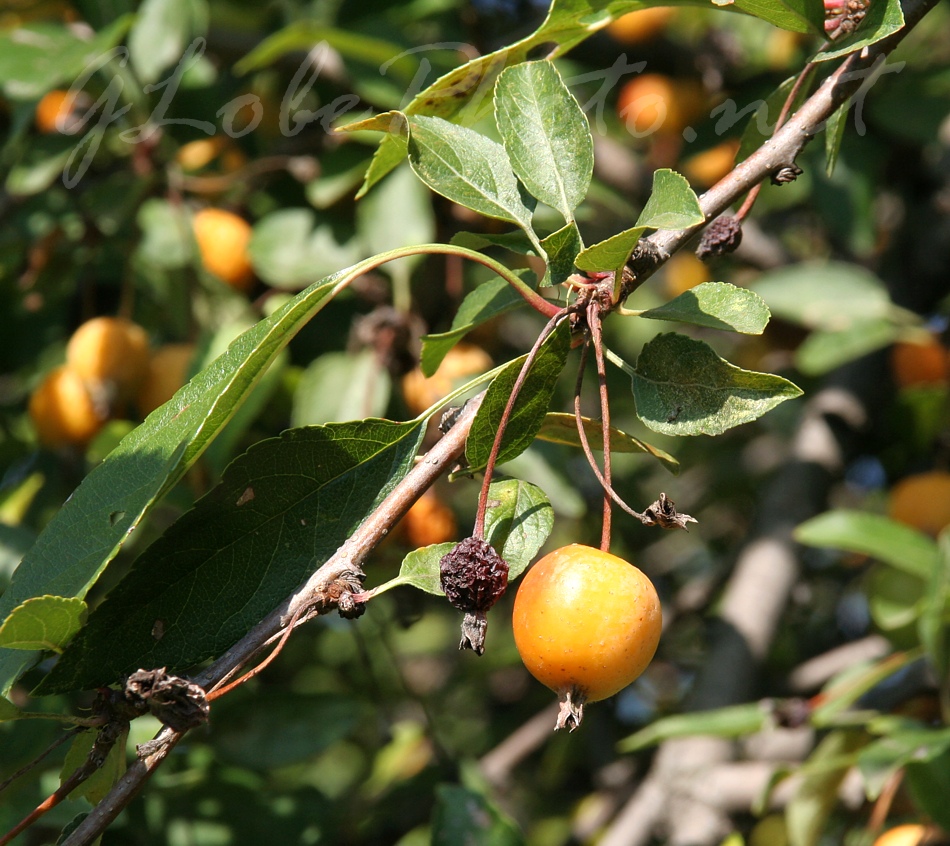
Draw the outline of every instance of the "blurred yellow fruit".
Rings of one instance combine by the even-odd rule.
[[[457,538],[457,523],[453,511],[430,489],[425,492],[411,507],[399,523],[407,546],[415,548],[451,541]]]
[[[916,528],[923,532],[935,536],[945,527],[950,524],[950,473],[942,470],[935,470],[906,477],[897,482],[890,491],[888,514],[893,519]]]
[[[248,249],[252,231],[248,223],[232,212],[215,208],[204,208],[194,215],[193,226],[203,265],[210,272],[235,289],[246,291],[252,286],[254,277]]]
[[[690,122],[701,114],[705,105],[705,96],[701,85],[693,81],[675,80],[665,75],[648,73],[635,76],[620,89],[617,105],[618,115],[631,133],[637,137],[642,137],[656,132],[668,135],[676,135],[682,132]]]
[[[738,140],[732,139],[723,142],[691,157],[684,161],[681,169],[683,174],[694,184],[703,188],[710,187],[731,172],[735,164],[735,157],[740,145]]]
[[[75,114],[81,98],[77,96],[70,96],[69,92],[64,90],[53,90],[44,95],[38,103],[35,114],[35,125],[41,133],[48,134],[69,132],[75,125],[78,120]]]
[[[947,349],[936,336],[932,336],[926,343],[896,342],[891,349],[891,368],[897,387],[904,388],[926,385],[935,385],[946,384],[950,378],[950,356]]]
[[[221,171],[226,172],[231,172],[243,166],[246,162],[246,158],[241,150],[225,135],[216,135],[210,138],[200,139],[184,144],[178,151],[175,157],[175,162],[184,170],[190,172],[201,170],[217,160]]]
[[[710,281],[710,276],[708,268],[693,252],[679,251],[667,263],[664,269],[664,287],[669,297],[673,298],[702,283]]]
[[[919,824],[904,824],[886,831],[875,840],[874,846],[923,846],[931,840],[932,829]]]
[[[425,377],[419,368],[409,372],[402,378],[402,390],[407,407],[415,414],[420,414],[452,391],[462,381],[492,368],[492,359],[482,348],[468,344],[459,344],[449,351],[434,374],[430,378]]]
[[[164,345],[153,354],[144,380],[137,395],[136,404],[141,416],[145,417],[152,411],[167,402],[185,382],[190,366],[195,354],[195,345],[186,343]]]
[[[66,347],[66,361],[69,368],[84,380],[96,399],[96,391],[103,391],[103,399],[109,403],[121,402],[133,396],[146,372],[149,359],[148,337],[144,329],[136,323],[123,318],[97,317],[82,324],[71,337]]]
[[[664,30],[675,13],[675,9],[671,7],[650,7],[622,15],[607,26],[606,30],[614,39],[623,44],[636,44],[646,42],[654,38]]]
[[[41,443],[49,447],[55,448],[67,445],[83,445],[98,433],[108,416],[98,408],[82,377],[64,365],[50,372],[31,395],[28,410]]]

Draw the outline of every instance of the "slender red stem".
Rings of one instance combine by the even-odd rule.
[[[473,533],[473,537],[484,540],[484,530],[489,488],[504,434],[515,404],[526,379],[543,343],[570,312],[565,308],[559,310],[557,314],[553,315],[543,329],[526,357],[518,376],[513,386],[500,420],[490,453],[485,467],[483,484],[481,488]]]
[[[604,479],[607,487],[612,487],[612,479],[610,441],[610,423],[609,400],[606,381],[606,370],[603,349],[602,326],[598,304],[594,300],[588,308],[588,323],[595,354],[600,402],[603,445]],[[609,553],[611,539],[612,521],[612,501],[605,488],[603,500],[603,512],[601,550]]]
[[[588,348],[586,343],[581,352],[581,361],[575,388],[574,405],[575,420],[582,449],[591,468],[606,494],[624,511],[642,522],[645,516],[630,507],[613,489],[607,482],[600,470],[585,431],[580,402],[581,390],[587,358]]]

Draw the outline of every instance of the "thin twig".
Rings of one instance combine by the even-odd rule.
[[[588,323],[595,354],[601,412],[605,490],[603,500],[603,509],[601,550],[608,553],[610,549],[612,521],[611,496],[606,492],[606,488],[612,488],[612,480],[610,442],[610,417],[603,346],[603,336],[599,305],[595,298],[588,307]]]
[[[14,782],[35,767],[57,748],[61,745],[85,729],[78,727],[63,733],[35,758],[11,775],[0,784],[0,792],[2,792]]]

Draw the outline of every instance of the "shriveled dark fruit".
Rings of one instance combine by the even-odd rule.
[[[484,654],[484,644],[487,625],[486,612],[504,593],[507,587],[509,566],[488,542],[477,538],[470,537],[463,540],[440,560],[440,584],[447,598],[454,607],[466,612],[463,622],[459,649],[471,649],[479,655]]]
[[[704,261],[709,258],[724,255],[732,252],[738,248],[742,239],[742,232],[741,221],[732,215],[722,215],[711,223],[704,232],[696,251],[697,257]]]

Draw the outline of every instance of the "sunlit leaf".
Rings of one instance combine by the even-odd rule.
[[[762,334],[770,318],[770,312],[763,300],[755,292],[723,282],[706,282],[688,290],[662,306],[645,311],[641,316],[647,318],[682,322],[712,328],[728,330],[748,334]]]
[[[87,609],[86,603],[82,599],[53,596],[44,596],[30,599],[14,609],[0,627],[0,646],[9,649],[62,651],[79,630],[85,621]]]
[[[722,359],[706,344],[675,333],[660,334],[643,347],[633,374],[633,389],[638,415],[649,428],[664,434],[677,435],[720,434],[730,428],[756,419],[782,402],[800,396],[803,392],[792,383],[775,375],[744,370]]]
[[[495,114],[498,127],[515,173],[531,194],[542,202],[558,210],[568,222],[572,220],[574,210],[586,196],[593,170],[593,144],[586,116],[551,61],[522,63],[506,69],[497,80],[495,96]]]

